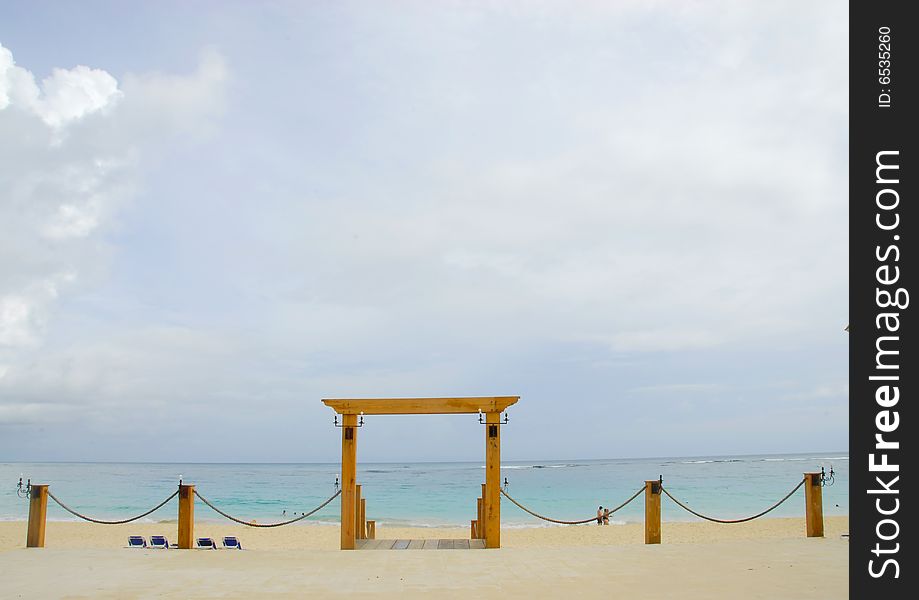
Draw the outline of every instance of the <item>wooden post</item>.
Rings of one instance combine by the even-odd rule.
[[[355,515],[356,505],[356,458],[357,414],[343,414],[342,419],[342,464],[341,483],[342,487],[341,502],[341,550],[355,549],[356,523]]]
[[[45,541],[45,532],[48,495],[48,485],[44,484],[35,485],[31,484],[30,491],[29,515],[26,546],[30,548],[43,548]]]
[[[645,544],[661,544],[661,489],[659,480],[645,481]]]
[[[479,525],[477,531],[478,534],[477,539],[480,539],[484,537],[481,525],[483,522],[483,498],[479,497],[477,500],[477,516],[476,520]]]
[[[371,540],[375,539],[375,520],[369,520],[366,522],[367,526],[367,539],[371,539]]]
[[[821,473],[804,473],[805,479],[806,525],[806,533],[807,537],[824,537],[824,525],[822,499],[822,480]]]
[[[354,513],[355,525],[355,539],[363,539],[363,535],[361,530],[360,515],[361,493],[361,484],[355,484],[355,509]]]
[[[486,417],[486,475],[485,492],[483,499],[484,538],[486,548],[500,548],[500,418],[500,412],[487,412]]]
[[[478,538],[477,529],[477,521],[475,520],[471,520],[470,523],[470,539],[476,539]]]
[[[357,528],[360,533],[362,539],[366,539],[366,499],[361,497],[360,504],[359,519],[359,523]]]
[[[178,519],[178,549],[190,549],[194,548],[194,492],[195,486],[191,485],[179,484]]]

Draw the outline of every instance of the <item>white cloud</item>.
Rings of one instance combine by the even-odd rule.
[[[0,380],[0,401],[9,402],[7,392],[27,363],[26,355],[42,345],[61,295],[73,290],[78,283],[93,282],[104,269],[108,250],[102,234],[109,233],[120,210],[129,202],[141,176],[141,159],[156,151],[156,143],[182,132],[189,119],[199,119],[211,107],[221,106],[226,69],[219,55],[212,51],[204,54],[198,71],[188,76],[130,76],[124,92],[115,77],[103,70],[82,66],[55,69],[37,85],[35,74],[15,64],[11,50],[0,45],[0,190],[0,303],[0,365],[4,373]],[[34,417],[40,410],[40,403],[5,409],[5,413],[19,418]]]
[[[212,134],[226,108],[225,91],[230,82],[230,71],[222,55],[211,47],[201,52],[196,69],[188,74],[157,73],[126,74],[123,84],[124,94],[131,99],[124,108],[123,119],[130,122],[134,134],[161,139],[167,133],[171,136],[201,137]]]
[[[113,105],[121,96],[116,80],[104,71],[90,68],[81,65],[69,70],[55,68],[52,75],[42,80],[42,94],[37,103],[37,112],[50,127],[59,127],[71,121],[77,120],[93,113],[101,111]]]
[[[62,204],[42,232],[48,237],[54,239],[62,239],[70,237],[84,237],[91,233],[99,224],[99,217],[98,212],[101,208],[98,200],[92,198],[82,207],[70,204]]]
[[[0,346],[13,346],[26,345],[33,342],[35,338],[31,321],[33,312],[29,302],[24,297],[11,295],[0,298]]]
[[[0,45],[0,110],[5,109],[13,103],[29,108],[33,107],[39,93],[33,77],[28,71],[16,66],[10,50]]]
[[[12,53],[9,49],[0,46],[0,110],[12,105],[40,117],[49,127],[58,128],[92,114],[113,106],[121,96],[116,79],[105,71],[80,65],[70,69],[54,69],[51,75],[43,79],[39,88],[32,73],[15,65]]]
[[[7,349],[22,346],[33,346],[39,343],[41,333],[45,325],[47,309],[57,299],[61,289],[75,280],[76,276],[71,272],[61,272],[36,281],[15,293],[0,295],[0,353],[6,347]]]

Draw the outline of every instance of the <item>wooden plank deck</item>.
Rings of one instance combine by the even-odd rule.
[[[364,539],[355,541],[356,549],[367,550],[400,550],[441,549],[485,549],[484,540],[478,539],[474,540],[464,539],[416,539],[412,540],[406,539],[390,540],[382,539]]]

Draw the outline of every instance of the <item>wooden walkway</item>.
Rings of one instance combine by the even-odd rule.
[[[485,549],[485,543],[482,539],[416,539],[412,540],[406,539],[360,539],[355,541],[355,549],[372,550],[403,550],[470,549]]]

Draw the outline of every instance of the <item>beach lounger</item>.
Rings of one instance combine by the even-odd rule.
[[[241,544],[238,539],[234,536],[227,536],[223,538],[223,545],[224,549],[237,549],[241,550],[242,548]]]
[[[169,544],[167,539],[161,535],[154,535],[150,537],[150,545],[152,548],[167,549],[169,548]]]
[[[217,546],[213,539],[209,538],[197,538],[197,548],[202,549],[217,549]]]
[[[147,544],[145,538],[142,536],[129,536],[128,543],[128,548],[146,548]]]

